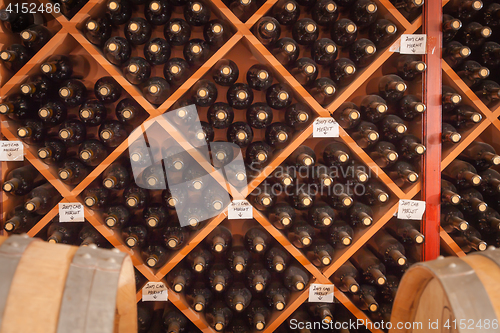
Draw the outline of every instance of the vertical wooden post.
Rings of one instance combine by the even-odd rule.
[[[424,82],[423,100],[427,107],[423,123],[423,142],[427,148],[423,163],[423,177],[422,200],[426,200],[426,212],[422,222],[422,231],[426,238],[422,254],[423,260],[433,260],[440,254],[440,238],[439,234],[440,218],[441,154],[442,110],[441,106],[442,74],[441,64],[442,58],[442,0],[427,0],[424,5],[423,17],[424,21],[423,29],[427,36],[427,51],[425,58],[427,70],[424,76]]]

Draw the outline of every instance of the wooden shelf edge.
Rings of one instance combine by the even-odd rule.
[[[440,232],[441,246],[448,250],[450,253],[454,253],[457,257],[462,257],[466,255],[456,243],[442,227],[440,227]]]
[[[247,28],[251,29],[256,22],[261,18],[276,4],[278,0],[268,0],[244,23]]]

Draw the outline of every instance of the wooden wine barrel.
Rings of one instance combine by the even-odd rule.
[[[500,332],[500,250],[490,249],[483,252],[476,252],[460,258],[456,257],[450,257],[417,264],[410,268],[402,278],[393,307],[391,321],[392,327],[389,332],[432,332],[483,333]]]
[[[116,250],[99,249],[94,246],[80,247],[58,244],[51,244],[19,234],[8,238],[0,236],[0,333],[137,333],[137,316],[134,272],[132,262],[129,256]]]

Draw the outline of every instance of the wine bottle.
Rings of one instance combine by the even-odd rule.
[[[104,221],[107,227],[115,229],[119,229],[127,225],[131,219],[131,215],[129,210],[125,206],[121,205],[111,205],[106,208],[103,215]]]
[[[299,46],[297,42],[291,38],[285,37],[276,41],[275,45],[271,49],[272,54],[276,57],[277,60],[285,66],[291,65],[298,59],[300,50],[299,51]]]
[[[95,187],[93,188],[87,188],[84,190],[82,195],[84,199],[84,204],[88,207],[92,209],[97,209],[106,207],[108,205],[110,198],[110,193],[107,189],[100,187]]]
[[[357,28],[356,24],[352,21],[346,18],[341,18],[334,22],[330,30],[331,34],[331,38],[335,43],[337,45],[342,47],[346,47],[352,45],[356,41],[357,37]]]
[[[251,326],[258,331],[263,331],[266,326],[271,314],[269,309],[259,300],[253,300],[248,307],[247,314],[248,319]]]
[[[308,250],[306,254],[309,259],[315,266],[319,267],[323,267],[328,266],[332,263],[334,254],[334,248],[328,243],[322,239],[316,239],[313,243]]]
[[[111,22],[107,16],[103,16],[95,19],[90,17],[85,24],[83,28],[83,33],[89,42],[97,46],[102,48],[108,39],[111,38],[112,30]]]
[[[292,265],[286,269],[284,273],[284,285],[291,291],[300,291],[304,290],[306,286],[309,282],[309,275],[301,268],[295,265]]]
[[[169,20],[171,13],[171,9],[170,5],[167,1],[155,0],[149,3],[145,8],[145,18],[151,25],[156,26],[165,25]]]
[[[386,100],[378,95],[366,95],[361,101],[360,106],[360,110],[366,119],[372,122],[377,122],[381,120],[387,112],[388,108]]]
[[[490,145],[486,143],[482,142],[474,141],[464,150],[460,153],[459,158],[464,161],[469,163],[474,166],[475,169],[479,171],[483,171],[489,168],[500,164],[500,156],[496,154],[495,149]]]
[[[84,163],[89,166],[95,167],[101,163],[108,156],[108,152],[105,146],[99,140],[91,139],[92,140],[87,140],[82,143],[79,147],[78,152],[79,159]]]
[[[375,54],[377,50],[375,44],[368,39],[360,38],[350,45],[349,54],[350,59],[355,63],[358,68],[366,67],[372,62]]]
[[[193,66],[198,67],[205,63],[208,59],[210,55],[210,51],[208,43],[201,39],[191,39],[184,45],[183,54],[184,58],[188,63],[189,65]]]
[[[373,313],[377,312],[379,308],[379,304],[377,302],[375,298],[377,294],[377,290],[375,287],[368,285],[361,285],[359,294],[354,295],[353,298],[354,302],[359,308],[363,310],[367,310]]]
[[[227,131],[227,138],[228,142],[232,142],[240,147],[246,147],[252,142],[253,138],[253,131],[247,123],[243,122],[233,122],[229,127]]]
[[[89,171],[80,161],[76,159],[70,158],[71,159],[66,159],[63,163],[59,168],[58,173],[59,178],[65,183],[69,185],[76,185],[79,183],[88,175]]]
[[[244,165],[241,161],[237,161],[233,163],[235,155],[235,151],[233,146],[224,141],[210,142],[210,151],[214,166],[219,168],[226,167],[233,167],[230,171],[239,172],[245,172]],[[225,170],[226,174],[228,170]]]
[[[105,120],[107,116],[107,110],[103,103],[99,100],[95,99],[87,99],[81,106],[79,110],[79,117],[83,124],[89,127],[98,126],[102,124]]]
[[[475,224],[478,229],[481,233],[486,235],[489,234],[495,234],[500,228],[500,214],[495,210],[489,207],[484,213],[478,214],[477,220]]]
[[[403,120],[412,121],[426,111],[426,107],[419,98],[413,95],[404,95],[398,102],[396,108],[396,112]]]
[[[468,86],[472,87],[476,85],[481,81],[485,79],[489,76],[490,72],[487,67],[483,67],[477,62],[472,60],[468,60],[463,63],[460,67],[457,73]]]
[[[60,82],[71,79],[73,77],[82,78],[87,75],[88,71],[90,70],[90,66],[87,60],[82,56],[74,56],[56,55],[50,57],[44,62],[39,66],[42,72],[46,77],[54,82]]]
[[[259,102],[253,104],[247,109],[246,116],[247,123],[252,127],[256,129],[261,129],[265,128],[271,124],[273,119],[273,114],[272,110],[268,105],[264,103]]]
[[[251,252],[258,254],[263,254],[267,248],[271,245],[271,237],[263,228],[259,227],[253,227],[248,230],[245,234],[244,242],[247,249]]]
[[[385,285],[387,281],[386,275],[386,269],[384,264],[366,247],[359,249],[349,260],[358,270],[362,275],[365,281],[371,284],[381,286]]]
[[[469,253],[473,251],[485,251],[487,248],[487,243],[480,238],[482,238],[481,233],[471,226],[467,230],[460,232],[454,232],[450,235],[457,244],[465,253]]]
[[[448,113],[451,111],[462,102],[462,98],[460,94],[454,89],[451,87],[443,85],[442,90],[442,104],[443,114]]]
[[[303,57],[299,59],[291,66],[290,71],[295,78],[301,85],[308,86],[312,84],[316,79],[318,75],[318,67],[316,63],[312,59]]]
[[[197,0],[198,1],[188,1],[184,7],[184,16],[186,21],[192,26],[202,26],[206,24],[210,21],[211,11],[208,5],[201,1]]]
[[[304,248],[308,247],[313,243],[313,239],[315,234],[313,227],[304,221],[300,220],[296,221],[288,231],[287,236],[291,243],[298,248]],[[322,213],[325,215],[322,221],[317,221],[317,225],[323,223],[326,221],[331,224],[334,217],[327,214],[324,209],[322,212],[316,215],[320,215]],[[328,224],[323,227],[326,227],[330,224]],[[315,209],[318,210],[318,208]]]
[[[27,211],[36,213],[40,215],[44,215],[48,213],[61,199],[61,195],[59,193],[50,183],[46,183],[35,188],[28,193],[27,200],[24,206]]]
[[[54,89],[53,87],[54,83],[43,75],[37,74],[29,77],[28,81],[24,83],[20,86],[20,91],[25,97],[30,99],[36,102],[41,102],[46,100],[53,96]]]
[[[227,255],[229,268],[236,273],[240,273],[244,272],[247,268],[249,264],[250,260],[250,254],[244,247],[240,245],[236,245],[229,250]]]
[[[146,43],[151,37],[152,33],[152,28],[146,19],[139,17],[134,17],[129,21],[124,29],[124,33],[125,37],[130,44],[135,45],[142,45]],[[152,2],[151,4],[156,2]]]
[[[81,227],[81,223],[66,223],[56,222],[53,220],[50,225],[47,231],[47,242],[55,244],[55,243],[64,244],[72,244],[76,243],[76,240],[78,236],[79,230]]]
[[[28,120],[30,119],[24,121],[22,126],[17,129],[17,136],[23,140],[23,141],[29,145],[32,145],[40,143],[44,141],[46,137],[46,133],[47,131],[42,122],[37,120]]]
[[[441,204],[444,205],[457,205],[461,202],[461,198],[457,190],[453,184],[443,179],[441,181]]]
[[[211,267],[208,273],[208,280],[211,287],[215,292],[220,293],[226,290],[232,284],[233,277],[230,271],[226,268],[224,264],[220,262],[216,262]]]
[[[146,118],[146,111],[134,100],[130,98],[125,98],[120,101],[116,106],[115,113],[116,116],[119,121],[125,124],[130,124],[135,127],[140,124],[142,120]]]
[[[204,282],[200,281],[197,281],[190,287],[186,293],[186,299],[191,308],[197,312],[202,312],[209,307],[212,302],[213,298],[213,294],[211,290],[206,286]]]
[[[447,123],[443,122],[442,127],[442,141],[443,145],[450,144],[455,144],[461,141],[461,136],[453,126]]]
[[[495,42],[487,42],[483,44],[483,45],[479,54],[478,60],[482,64],[490,69],[496,69],[500,64],[500,45]]]
[[[122,88],[118,84],[113,78],[108,76],[109,77],[102,77],[95,83],[94,88],[94,93],[97,99],[101,101],[102,103],[107,104],[113,103],[119,100],[122,92]]]
[[[5,231],[10,232],[16,234],[27,232],[34,226],[35,226],[42,217],[41,215],[31,213],[21,205],[14,208],[14,210],[9,212],[6,217],[7,217],[3,228]]]
[[[75,79],[71,79],[64,82],[59,89],[59,96],[64,103],[65,103],[67,107],[73,107],[78,106],[83,104],[87,98],[87,90],[83,82]]]
[[[319,29],[316,22],[313,19],[307,18],[300,19],[293,25],[292,30],[293,39],[300,45],[310,45],[314,43],[318,39],[319,33]]]
[[[131,248],[139,248],[143,246],[146,242],[148,235],[148,229],[141,224],[137,223],[133,223],[132,225],[127,226],[121,230],[121,234],[122,238],[127,246]]]
[[[489,26],[484,26],[477,22],[470,22],[461,29],[459,33],[459,39],[464,45],[468,46],[471,50],[475,50],[481,47],[484,43],[492,34],[492,30]]]
[[[419,139],[415,136],[410,134],[408,134],[398,141],[398,151],[400,152],[401,156],[405,158],[410,161],[416,160],[424,154],[427,148],[421,144]]]
[[[61,140],[57,139],[49,139],[44,142],[42,147],[38,150],[37,154],[40,159],[45,163],[49,165],[55,165],[61,162],[66,158],[67,148]]]
[[[389,202],[390,196],[386,191],[382,184],[374,180],[369,180],[365,185],[365,190],[363,194],[359,196],[361,201],[371,206],[382,205]]]
[[[225,44],[228,39],[230,38],[231,34],[230,28],[226,24],[225,22],[219,19],[209,21],[204,27],[203,32],[204,40],[212,47],[218,48]]]
[[[11,119],[19,121],[20,120],[26,120],[30,119],[35,118],[37,109],[35,104],[27,98],[20,94],[11,94],[6,97],[0,105],[0,114],[6,115]]]
[[[234,14],[239,19],[243,22],[247,21],[251,16],[257,9],[258,8],[255,0],[235,0],[230,3],[229,7],[230,9]]]
[[[500,86],[495,81],[487,80],[482,80],[477,86],[474,90],[475,94],[480,98],[483,103],[490,107],[493,103],[497,103],[500,99]]]
[[[167,259],[167,252],[162,246],[156,245],[150,245],[143,249],[142,252],[142,257],[147,266],[151,268],[158,268],[164,265]]]
[[[20,35],[23,45],[30,50],[35,53],[39,51],[51,38],[52,34],[45,26],[41,25],[32,25],[26,29],[21,32]]]
[[[272,47],[278,40],[280,36],[281,32],[281,28],[279,22],[275,18],[267,16],[263,16],[265,17],[260,18],[258,22],[254,25],[254,33],[257,38],[264,46],[268,47]]]
[[[169,60],[171,53],[171,48],[169,43],[165,39],[161,38],[153,38],[146,43],[144,47],[144,57],[147,62],[152,65],[160,65],[165,64]],[[145,63],[141,72],[148,73],[148,67]],[[136,73],[135,76],[139,76]],[[149,78],[149,75],[146,76]],[[150,73],[150,66],[149,71]]]
[[[273,6],[272,11],[273,17],[278,21],[280,25],[287,26],[293,26],[299,18],[301,10],[297,2],[293,0],[280,0]]]
[[[407,131],[407,128],[402,119],[395,115],[385,115],[380,119],[379,123],[379,127],[381,136],[384,140],[391,141],[395,142],[401,140]]]
[[[396,146],[390,142],[384,141],[379,141],[374,145],[372,150],[369,154],[372,159],[382,168],[386,168],[394,164],[398,160],[399,156],[396,150]]]
[[[403,186],[407,184],[414,184],[419,178],[417,171],[413,165],[404,161],[399,160],[389,169],[388,174],[398,186]]]
[[[287,304],[290,298],[290,294],[289,290],[284,287],[281,283],[277,281],[272,281],[266,290],[266,295],[267,301],[269,306],[278,311],[283,311]]]
[[[461,211],[454,207],[450,206],[444,206],[441,210],[441,225],[446,232],[450,233],[454,230],[463,231],[468,230],[469,226],[468,222],[464,220],[464,216]]]
[[[457,41],[453,41],[445,45],[443,52],[443,59],[448,63],[450,67],[455,68],[459,66],[466,58],[470,56],[471,52],[470,48],[461,44],[461,43]]]
[[[372,122],[361,121],[355,128],[351,130],[351,136],[361,148],[368,148],[374,145],[379,139],[378,128]]]
[[[174,269],[167,274],[166,278],[168,285],[172,286],[173,291],[177,293],[182,292],[189,287],[193,278],[190,270],[182,265],[177,265]]]
[[[289,202],[295,209],[302,210],[308,210],[314,203],[315,198],[307,192],[302,188],[299,188],[293,192],[291,196],[288,197]]]
[[[135,85],[139,85],[147,81],[151,74],[151,67],[149,63],[143,58],[139,57],[132,57],[124,66],[123,70],[123,74],[127,80],[131,83]]]
[[[158,203],[151,203],[142,211],[143,218],[147,225],[152,228],[160,228],[166,225],[170,218],[167,210],[162,204]]]
[[[355,202],[344,214],[345,218],[349,221],[351,225],[355,228],[359,226],[363,226],[366,227],[371,225],[373,221],[373,214],[372,209],[368,206],[358,202]]]
[[[169,307],[165,307],[163,318],[163,326],[166,331],[174,333],[179,333],[185,330],[188,325],[188,320],[181,311],[176,308],[176,307],[172,305]]]
[[[80,246],[89,246],[93,244],[94,245],[98,247],[107,247],[107,241],[93,226],[89,225],[85,225],[80,231],[78,235],[79,240],[81,241]]]
[[[296,222],[297,217],[294,209],[288,204],[284,202],[279,202],[272,207],[269,213],[268,217],[271,223],[272,223],[279,229],[287,229]]]
[[[366,183],[369,179],[370,177],[368,173],[367,172],[367,167],[360,163],[356,161],[351,161],[344,172],[342,172],[341,177],[342,178],[351,184],[362,184]]]
[[[215,216],[222,212],[230,203],[228,194],[227,194],[226,190],[219,186],[217,187],[207,187],[203,193],[204,200],[204,204],[206,211]]]
[[[389,103],[394,103],[400,100],[403,96],[406,91],[407,87],[402,78],[393,74],[388,75],[384,75],[378,79],[378,94]]]
[[[476,186],[480,185],[482,179],[477,173],[476,169],[470,164],[466,162],[459,159],[454,159],[442,172],[442,177],[456,185],[459,188],[466,188],[470,186]]]
[[[333,317],[334,307],[334,303],[325,303],[321,302],[323,303],[310,303],[308,308],[309,312],[314,318],[321,319],[321,323],[325,323],[328,324],[333,323],[334,318]]]
[[[427,68],[426,64],[422,61],[421,61],[419,56],[413,55],[404,55],[399,57],[398,58],[396,64],[397,71],[397,75],[402,79],[406,81],[412,81],[421,76],[420,74],[424,72]],[[397,81],[404,84],[401,79]]]
[[[333,62],[330,68],[330,76],[334,82],[336,84],[340,87],[344,87],[350,84],[354,80],[356,72],[356,67],[354,63],[350,59],[346,58],[339,58]]]
[[[307,217],[309,222],[316,228],[321,229],[327,228],[333,224],[336,218],[336,214],[332,207],[325,203],[321,202],[317,202],[309,209]],[[306,226],[305,229],[310,230]]]
[[[387,228],[390,233],[395,237],[396,237],[400,240],[405,244],[409,244],[411,247],[411,244],[423,244],[425,238],[412,223],[412,221],[401,220],[397,219],[394,223],[389,224]]]
[[[210,81],[206,80],[199,80],[192,89],[195,93],[193,97],[195,104],[201,107],[205,107],[210,106],[215,103],[216,99],[217,99],[218,93],[217,89],[214,83]]]
[[[164,34],[165,38],[171,46],[180,46],[185,45],[189,41],[191,34],[191,26],[184,20],[180,18],[172,18],[164,28]]]
[[[5,32],[11,32],[15,34],[19,33],[30,26],[34,24],[36,19],[35,15],[31,14],[26,11],[26,13],[19,13],[10,9],[2,9],[0,12],[0,20],[3,26],[7,31]]]
[[[298,168],[306,167],[307,168],[314,166],[316,159],[316,155],[313,149],[304,145],[299,147],[287,158],[287,162],[291,165],[293,165]]]
[[[380,49],[384,48],[392,44],[397,36],[397,27],[394,23],[389,20],[385,19],[378,19],[373,23],[369,32],[369,39],[374,42],[376,46]]]
[[[232,235],[230,230],[223,226],[218,226],[209,234],[205,240],[205,244],[209,247],[210,251],[217,253],[222,253],[226,251],[231,247]]]
[[[111,63],[115,65],[120,66],[124,64],[131,56],[132,50],[128,40],[122,37],[116,36],[108,39],[105,43],[103,53],[106,59]]]
[[[444,13],[443,18],[443,23],[442,27],[443,35],[443,42],[446,43],[451,42],[455,37],[458,32],[462,27],[462,22],[458,19],[455,18],[450,15]]]
[[[454,0],[449,3],[446,9],[447,12],[455,16],[464,22],[467,22],[474,18],[477,14],[483,7],[483,2],[479,0]]]
[[[190,165],[192,161],[188,153],[179,145],[170,143],[170,144],[162,146],[162,155],[164,163],[165,169],[168,171],[175,172],[180,171],[184,172]]]
[[[128,136],[128,131],[126,127],[121,123],[113,120],[109,120],[102,123],[99,129],[99,136],[101,140],[107,147],[114,148],[121,144]]]
[[[349,15],[351,20],[361,29],[366,28],[376,21],[378,13],[377,9],[377,5],[373,2],[369,0],[357,0],[349,9]]]
[[[217,62],[212,69],[212,76],[215,83],[224,86],[232,86],[237,80],[239,76],[239,70],[236,64],[231,60],[226,59],[222,59]]]
[[[272,148],[265,142],[261,141],[257,141],[249,144],[246,149],[245,158],[245,163],[253,170],[258,170],[264,167],[268,163],[272,156]]]
[[[229,105],[235,109],[239,109],[240,110],[249,108],[253,101],[254,95],[252,90],[249,85],[242,83],[238,83],[231,85],[228,89],[226,97]]]
[[[271,86],[273,81],[273,77],[270,70],[266,65],[256,64],[248,69],[246,77],[249,87],[255,90],[261,91],[266,90]]]
[[[13,72],[17,72],[28,62],[32,55],[31,51],[22,45],[18,44],[13,44],[0,52],[0,59],[5,67],[9,70]]]
[[[84,142],[86,138],[87,133],[86,128],[84,123],[76,119],[70,119],[65,121],[60,125],[58,134],[60,139],[68,146],[73,146],[78,145]]]
[[[320,78],[316,80],[312,83],[311,91],[311,95],[315,98],[318,103],[325,107],[329,105],[334,100],[337,90],[334,82],[330,78],[324,77],[325,78]]]
[[[261,263],[255,262],[249,266],[246,272],[246,277],[247,283],[252,292],[259,293],[263,292],[267,287],[270,282],[271,278],[271,274]]]
[[[460,207],[463,212],[471,215],[479,213],[483,213],[487,210],[488,206],[484,201],[484,198],[478,190],[471,188],[467,188],[469,189],[464,189],[460,191],[461,203]]]
[[[336,270],[333,276],[333,283],[344,293],[348,292],[352,294],[356,294],[359,291],[360,287],[359,283],[357,282],[359,279],[359,274],[357,269],[348,261]]]
[[[131,19],[132,11],[132,4],[127,0],[112,0],[107,3],[106,15],[109,19],[113,25],[118,26],[124,24]]]
[[[337,20],[339,13],[338,6],[334,1],[330,0],[320,0],[315,3],[311,9],[311,16],[313,20],[323,27],[328,28]]]
[[[144,97],[152,104],[159,105],[166,101],[170,94],[170,87],[167,81],[160,77],[152,77],[148,79],[144,85],[143,90]]]
[[[290,255],[284,250],[280,247],[274,246],[266,252],[265,258],[268,268],[276,272],[283,272],[287,268],[290,261]]]
[[[27,194],[42,183],[39,172],[30,164],[24,165],[26,166],[16,168],[8,172],[4,179],[2,187],[3,191],[17,196],[23,196]]]
[[[482,179],[479,189],[486,197],[495,197],[500,191],[500,174],[496,170],[488,169],[481,172],[480,176]]]
[[[127,167],[123,165],[123,162],[116,162],[107,167],[107,169],[102,173],[103,182],[103,186],[111,190],[121,190],[128,186],[130,182],[130,175],[129,171]]]
[[[207,309],[206,314],[207,321],[211,327],[215,329],[218,332],[222,332],[228,327],[233,315],[231,309],[228,308],[222,300],[217,301],[211,306]]]
[[[351,129],[357,126],[361,120],[361,115],[358,106],[355,104],[350,102],[346,102],[339,106],[332,116],[336,119],[340,126],[341,126],[345,129]]]
[[[290,87],[287,84],[279,83],[274,84],[266,90],[266,100],[268,105],[274,109],[280,110],[285,108],[291,105],[293,96],[293,93]]]
[[[206,271],[213,261],[214,257],[209,251],[201,247],[199,247],[194,250],[188,254],[187,259],[190,266],[193,271],[197,273],[201,273]]]
[[[189,65],[184,59],[180,58],[172,58],[165,63],[164,70],[164,76],[169,84],[179,86],[189,77],[190,73]]]
[[[482,120],[482,115],[475,110],[475,109],[468,105],[460,105],[448,113],[443,114],[443,121],[447,122],[460,129],[467,129],[473,126],[478,123]]]
[[[354,233],[352,227],[345,222],[337,218],[332,225],[327,231],[327,237],[331,244],[337,249],[341,249],[347,246],[351,245]]]

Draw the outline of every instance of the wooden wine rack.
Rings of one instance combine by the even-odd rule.
[[[247,56],[255,58],[257,62],[269,65],[278,81],[288,83],[294,90],[297,101],[305,103],[320,117],[328,117],[344,102],[356,96],[365,94],[364,86],[369,79],[381,75],[380,68],[393,54],[388,47],[377,52],[377,58],[367,67],[362,69],[353,83],[338,93],[335,100],[326,107],[322,107],[309,93],[258,40],[251,32],[252,26],[271,9],[278,0],[267,0],[247,22],[241,22],[221,0],[207,0],[214,14],[229,22],[236,33],[220,48],[185,82],[159,107],[155,107],[146,100],[139,89],[128,82],[118,68],[108,62],[99,49],[87,41],[80,30],[88,17],[95,17],[104,12],[105,0],[90,0],[70,21],[61,14],[56,14],[50,24],[58,31],[54,36],[20,71],[11,77],[4,69],[0,69],[0,96],[4,98],[15,91],[28,76],[38,72],[38,64],[52,54],[82,54],[97,66],[94,77],[111,76],[148,112],[149,118],[138,130],[132,133],[129,141],[136,139],[151,125],[150,120],[164,113],[178,100],[221,59],[233,49],[238,48]],[[311,283],[331,283],[330,276],[387,223],[397,210],[397,200],[417,198],[426,180],[425,173],[420,172],[421,177],[417,183],[403,189],[397,186],[391,179],[348,134],[340,127],[340,137],[349,147],[356,158],[368,166],[391,192],[391,202],[375,213],[373,225],[355,234],[352,244],[344,250],[336,253],[332,264],[322,271],[315,266],[277,229],[271,224],[263,213],[253,208],[254,219],[268,231],[312,276]],[[99,213],[84,206],[86,219],[115,247],[131,256],[135,267],[150,281],[164,281],[165,276],[218,225],[228,216],[227,209],[206,223],[204,228],[193,233],[190,240],[183,248],[172,255],[166,264],[155,272],[143,263],[138,252],[125,246],[120,236],[105,226]],[[62,195],[62,202],[82,202],[80,194],[88,186],[114,161],[128,149],[128,143],[126,139],[76,187],[66,186],[56,176],[55,170],[39,160],[33,147],[25,145],[25,159],[35,167]],[[500,131],[500,121],[496,119],[500,112],[500,108],[493,110],[487,109],[447,65],[443,63],[444,77],[486,116],[483,122],[470,132],[459,145],[449,152],[445,152],[442,164],[442,169],[490,125]],[[234,199],[245,198],[250,193],[301,144],[312,136],[312,124],[295,136],[289,146],[282,150],[245,189],[239,191],[227,185],[221,174],[212,173],[216,181],[229,191]],[[398,33],[412,34],[422,28],[422,15],[411,23],[387,0],[376,0],[382,16],[390,18],[398,26]],[[280,312],[274,312],[263,332],[274,332],[308,297],[308,289],[302,292],[295,293],[286,308]],[[202,332],[215,332],[207,323],[204,317],[191,309],[182,295],[169,290],[169,300],[191,320]],[[159,121],[160,125],[208,171],[213,171],[212,166],[193,148],[190,143],[167,122]],[[347,296],[337,289],[334,296],[357,318],[370,321],[364,312],[358,309]],[[438,239],[437,231],[439,220],[439,209],[436,216],[428,213],[424,225],[426,239]],[[36,236],[58,213],[57,205],[27,233],[31,236]],[[3,119],[1,129],[2,135],[9,140],[17,140],[14,122]],[[2,219],[18,202],[12,197],[2,194]],[[441,241],[456,253],[460,254],[450,237],[441,231]],[[2,177],[6,176],[7,171],[17,166],[15,162],[1,162]],[[428,66],[427,78],[440,72],[441,68]],[[8,33],[2,35],[0,46],[12,43]],[[429,106],[427,119],[431,119],[432,114],[441,111]],[[433,143],[432,151],[440,148],[440,143]],[[0,8],[4,8],[9,2],[0,1]],[[137,294],[137,301],[141,300],[141,289]],[[435,227],[425,229],[426,223]],[[429,36],[437,31],[428,31]],[[44,4],[49,0],[38,0]],[[376,328],[371,332],[382,332]],[[432,251],[426,258],[431,259]],[[438,96],[435,89],[432,94]],[[432,156],[427,156],[428,160],[432,160]]]

